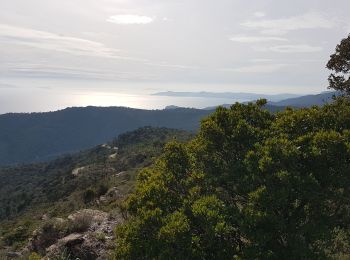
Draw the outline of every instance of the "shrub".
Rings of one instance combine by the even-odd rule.
[[[34,252],[32,252],[29,256],[28,260],[39,260],[43,258],[38,254]]]
[[[91,225],[93,221],[93,215],[87,212],[81,212],[77,214],[70,220],[69,227],[69,231],[70,233],[77,232],[83,232],[87,230]]]
[[[83,194],[83,200],[85,204],[91,203],[94,199],[95,199],[96,195],[95,191],[91,189],[87,189]]]
[[[106,237],[104,233],[102,232],[96,232],[98,233],[94,233],[94,237],[98,240],[102,242],[105,242],[106,241]]]
[[[97,195],[100,196],[106,194],[107,190],[108,192],[108,187],[106,185],[102,184],[100,184],[97,191]]]

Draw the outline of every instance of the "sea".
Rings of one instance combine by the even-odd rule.
[[[119,106],[143,109],[163,109],[168,106],[174,106],[204,109],[202,108],[213,107],[224,104],[232,104],[236,102],[245,102],[250,100],[237,98],[197,97],[162,96],[152,95],[155,93],[171,91],[176,92],[198,92],[203,91],[220,93],[221,92],[236,92],[257,93],[272,94],[276,93],[276,87],[272,86],[237,86],[230,84],[179,83],[157,82],[116,82],[99,80],[81,79],[25,78],[0,78],[0,114],[15,112],[44,112],[60,110],[69,107],[104,106]]]
[[[70,107],[101,106],[119,106],[143,109],[163,109],[168,106],[174,106],[194,108],[203,108],[215,106],[223,104],[231,104],[237,102],[243,102],[248,100],[227,98],[195,97],[158,96],[153,94],[158,92],[169,91],[208,91],[223,92],[230,89],[219,86],[213,86],[209,88],[205,85],[196,85],[148,83],[147,84],[122,82],[115,83],[111,82],[96,81],[92,81],[37,79],[8,79],[6,80],[0,79],[0,114],[15,112],[43,112],[54,111]]]

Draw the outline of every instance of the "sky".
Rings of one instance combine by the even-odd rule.
[[[120,105],[149,108],[162,106],[174,100],[145,101],[145,96],[158,91],[192,91],[278,93],[315,93],[327,90],[327,71],[324,66],[338,43],[350,33],[350,1],[346,0],[252,0],[246,1],[228,0],[31,0],[0,0],[0,113],[11,112],[46,111],[72,106],[89,105]]]

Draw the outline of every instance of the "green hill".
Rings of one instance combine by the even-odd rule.
[[[60,155],[71,152],[77,152],[94,146],[101,143],[108,141],[122,133],[146,126],[165,127],[194,131],[198,128],[200,120],[211,112],[195,109],[153,110],[148,110],[134,109],[122,107],[87,107],[85,108],[69,108],[59,111],[44,113],[16,114],[8,114],[0,115],[0,165],[8,165],[18,163],[23,163],[45,161],[56,158]]]
[[[79,153],[65,156],[50,162],[0,168],[0,246],[19,248],[26,244],[34,229],[41,225],[43,215],[52,218],[66,216],[75,211],[86,207],[105,210],[109,212],[113,210],[118,210],[117,203],[133,190],[136,172],[141,168],[148,166],[161,154],[165,143],[175,139],[181,141],[187,140],[192,136],[188,132],[174,129],[145,127],[131,132],[124,133],[113,141]],[[118,191],[118,199],[104,203],[97,203],[101,197],[111,190]]]
[[[332,102],[333,98],[333,96],[337,96],[341,94],[339,92],[331,91],[327,91],[329,92],[325,92],[318,94],[310,95],[306,95],[298,97],[285,99],[277,102],[269,102],[269,104],[274,106],[278,106],[303,107],[309,107],[315,105],[321,106],[327,103],[328,103]]]

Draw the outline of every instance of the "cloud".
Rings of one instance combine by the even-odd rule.
[[[94,69],[90,69],[78,67],[61,66],[42,64],[35,64],[26,63],[22,64],[13,64],[9,66],[7,70],[0,70],[0,75],[6,77],[8,76],[17,78],[18,77],[43,78],[53,78],[76,79],[83,79],[106,80],[139,80],[154,79],[155,77],[154,75],[149,73],[143,72],[138,73],[134,71],[121,71]],[[1,89],[1,82],[0,87]]]
[[[312,46],[304,44],[299,44],[301,45],[283,45],[273,46],[268,49],[275,52],[286,53],[298,53],[313,52],[317,52],[322,50],[322,47],[316,46]]]
[[[289,65],[287,64],[263,64],[261,65],[256,65],[246,66],[235,68],[231,68],[221,69],[224,71],[234,72],[241,73],[272,73],[278,71],[283,68]]]
[[[183,65],[179,64],[171,64],[164,62],[145,62],[144,64],[146,65],[162,67],[166,67],[170,68],[179,69],[189,70],[200,69],[200,67],[196,66]]]
[[[109,48],[102,43],[85,39],[74,37],[65,36],[49,32],[20,27],[12,26],[4,24],[0,24],[0,41],[4,42],[8,42],[12,44],[18,44],[36,48],[48,50],[53,51],[58,51],[67,53],[75,55],[81,55],[101,57],[117,57],[116,53],[120,51],[116,49]]]
[[[256,59],[252,59],[251,62],[256,63],[261,63],[272,62],[273,60],[274,59],[264,58],[254,58]]]
[[[17,88],[17,86],[10,84],[6,84],[0,83],[0,89],[10,89]]]
[[[108,18],[107,21],[112,23],[121,24],[148,24],[153,22],[154,20],[154,18],[146,16],[145,16],[127,14],[125,15],[115,15]]]
[[[256,20],[243,22],[241,25],[252,29],[257,29],[261,30],[261,33],[273,35],[280,35],[288,33],[290,31],[305,29],[329,29],[334,27],[335,23],[331,20],[329,20],[320,14],[318,13],[313,12],[307,13],[299,16],[289,17],[289,18]]]
[[[256,13],[255,11],[253,15],[256,17],[261,18],[266,16],[267,15],[263,12],[257,11]]]
[[[277,37],[259,36],[254,36],[236,35],[238,36],[234,36],[230,37],[230,40],[234,42],[247,43],[268,42],[275,41],[289,41],[285,38]]]
[[[109,48],[102,43],[75,37],[68,37],[48,32],[13,26],[2,24],[0,24],[0,43],[4,42],[12,44],[16,44],[45,50],[63,52],[73,55],[115,59],[138,63],[146,66],[163,67],[186,70],[193,69],[198,69],[198,67],[178,64],[173,64],[162,61],[150,60],[136,57],[120,56],[120,50]],[[129,75],[125,75],[121,73],[112,72],[111,75],[99,72],[68,69],[58,68],[49,69],[47,65],[43,66],[25,66],[11,67],[8,73],[15,75],[45,77],[70,78],[122,79],[127,78],[133,78]]]

